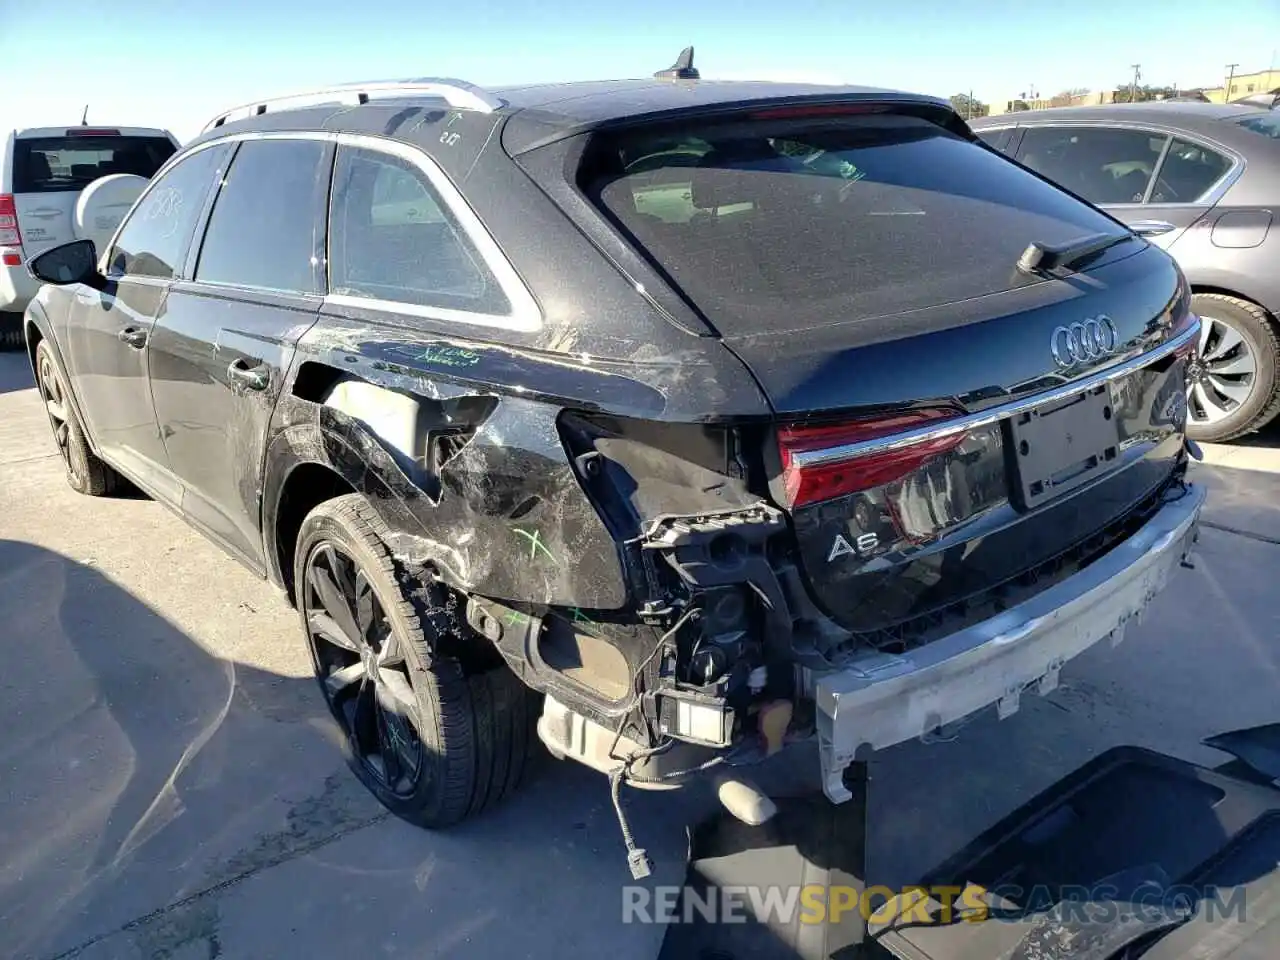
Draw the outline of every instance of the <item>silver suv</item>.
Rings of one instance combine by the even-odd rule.
[[[178,142],[169,131],[147,128],[95,127],[82,124],[74,127],[40,127],[10,131],[0,144],[0,347],[16,348],[22,344],[21,314],[40,286],[23,266],[28,259],[46,249],[78,239],[94,239],[102,245],[140,193],[143,186],[178,148]]]

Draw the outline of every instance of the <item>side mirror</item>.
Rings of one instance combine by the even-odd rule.
[[[27,268],[31,275],[42,282],[60,286],[82,283],[97,289],[104,289],[106,279],[98,272],[96,247],[92,240],[84,239],[60,245],[35,256],[28,261]]]

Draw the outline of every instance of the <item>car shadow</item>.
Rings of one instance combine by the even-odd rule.
[[[8,663],[0,674],[0,764],[5,788],[0,795],[0,957],[340,956],[339,944],[398,934],[399,956],[466,955],[477,939],[524,955],[557,956],[566,941],[591,954],[613,936],[629,935],[637,958],[656,955],[662,929],[625,930],[620,917],[625,858],[604,778],[575,764],[540,762],[527,788],[492,812],[444,832],[428,832],[394,819],[344,766],[339,735],[310,677],[287,677],[215,655],[92,565],[28,543],[0,538],[0,634]],[[688,815],[688,804],[673,808],[668,798],[628,792],[632,826],[647,841],[665,883],[675,884],[684,868],[685,836],[669,817]],[[380,904],[378,914],[358,921],[340,906],[353,898]],[[575,911],[588,917],[558,941],[554,917]],[[570,881],[549,883],[546,869]]]
[[[1232,446],[1266,449],[1280,449],[1280,416],[1256,432],[1245,436],[1231,442]]]
[[[340,766],[330,724],[321,714],[313,680],[279,675],[216,657],[93,567],[27,543],[0,539],[0,606],[7,614],[2,634],[7,663],[0,679],[0,762],[6,789],[0,792],[0,956],[54,956],[182,896],[381,815],[380,808]]]

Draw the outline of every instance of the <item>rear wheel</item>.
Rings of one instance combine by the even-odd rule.
[[[402,577],[380,535],[381,521],[363,496],[353,493],[320,504],[303,521],[295,551],[294,580],[300,614],[323,696],[345,736],[348,762],[361,781],[393,813],[419,825],[434,828],[451,825],[503,799],[522,781],[535,755],[536,697],[503,665],[466,668],[460,658],[439,652],[445,633],[459,629],[446,609],[444,587]]]
[[[121,477],[91,450],[70,399],[65,380],[47,341],[41,340],[35,351],[37,385],[48,415],[55,443],[63,460],[69,485],[78,492],[90,496],[103,496],[115,492],[121,485]]]
[[[1201,319],[1202,327],[1197,355],[1188,366],[1188,433],[1193,439],[1212,442],[1230,440],[1261,428],[1280,412],[1280,378],[1276,375],[1280,361],[1280,336],[1264,310],[1253,303],[1219,294],[1196,294],[1192,299],[1192,309]]]

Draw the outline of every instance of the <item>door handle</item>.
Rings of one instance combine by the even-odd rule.
[[[1169,222],[1157,220],[1139,220],[1129,224],[1130,229],[1140,237],[1151,237],[1165,234],[1175,230],[1176,226]]]
[[[117,336],[120,341],[136,349],[141,349],[146,345],[148,338],[148,331],[133,327],[126,327],[118,332]]]
[[[238,358],[228,366],[228,376],[232,381],[237,382],[250,389],[257,391],[265,390],[269,386],[270,380],[270,367],[264,363],[260,363],[254,366],[250,366],[250,362],[244,358]]]

